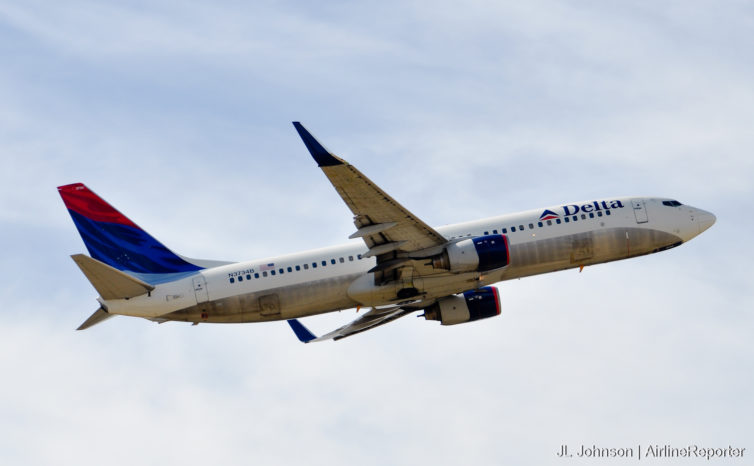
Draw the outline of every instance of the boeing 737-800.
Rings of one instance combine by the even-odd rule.
[[[85,329],[115,315],[142,317],[157,322],[174,321],[220,323],[262,322],[286,320],[300,340],[306,342],[343,338],[389,322],[411,313],[423,311],[423,317],[449,325],[474,321],[500,314],[500,298],[494,283],[544,273],[587,266],[659,252],[687,242],[715,224],[715,215],[668,198],[640,197],[607,198],[565,204],[435,228],[424,223],[349,163],[328,151],[298,121],[293,124],[314,159],[353,214],[356,230],[344,245],[243,262],[195,260],[174,253],[79,182],[57,188],[90,254],[71,256],[99,294],[99,309],[78,328]],[[297,318],[357,307],[372,308],[354,321],[317,339]]]

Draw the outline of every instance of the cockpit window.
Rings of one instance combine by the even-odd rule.
[[[675,207],[681,206],[683,204],[675,200],[670,200],[668,201],[663,201],[662,204],[666,206]]]

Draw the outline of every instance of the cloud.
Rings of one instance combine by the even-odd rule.
[[[311,7],[294,2],[239,3],[51,3],[39,1],[0,6],[0,128],[0,238],[5,246],[0,294],[5,298],[0,363],[5,382],[0,387],[0,458],[11,464],[75,464],[307,462],[382,464],[556,464],[555,452],[563,442],[615,445],[670,441],[746,447],[752,421],[740,414],[752,405],[750,327],[751,280],[740,268],[754,259],[743,235],[753,225],[745,214],[752,191],[752,97],[751,12],[740,2],[710,7],[698,2],[566,3],[433,2],[388,3],[369,6],[327,2]],[[312,162],[289,123],[299,119],[331,149],[348,160],[428,223],[444,224],[577,200],[627,194],[667,195],[717,213],[719,223],[695,241],[659,255],[502,283],[503,316],[452,328],[410,317],[337,343],[299,345],[284,323],[227,326],[162,324],[118,317],[85,332],[72,331],[96,308],[95,293],[67,256],[84,249],[54,189],[58,185],[81,180],[173,249],[188,256],[243,260],[341,243],[353,229],[348,210]],[[312,330],[324,332],[354,318],[354,310],[307,319]]]

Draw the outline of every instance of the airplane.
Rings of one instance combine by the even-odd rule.
[[[193,259],[174,253],[80,182],[57,188],[90,255],[76,254],[71,257],[97,291],[99,307],[77,330],[84,330],[115,315],[141,317],[155,322],[228,323],[287,321],[299,340],[305,343],[342,339],[416,312],[443,325],[467,323],[501,314],[498,282],[641,256],[674,248],[704,232],[716,222],[716,215],[669,198],[647,197],[606,198],[564,204],[434,228],[426,224],[348,162],[329,151],[299,122],[292,122],[308,151],[351,211],[356,230],[343,245],[242,262],[231,262]],[[297,319],[351,308],[370,308],[355,320],[318,338]]]

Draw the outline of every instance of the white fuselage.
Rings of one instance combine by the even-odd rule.
[[[440,227],[436,230],[449,240],[493,234],[504,234],[508,239],[510,258],[509,266],[486,272],[432,273],[432,266],[425,258],[411,261],[416,278],[404,273],[399,281],[383,286],[374,286],[373,274],[367,273],[376,263],[375,258],[361,258],[368,248],[359,238],[342,245],[282,256],[229,264],[203,270],[181,279],[158,285],[150,294],[129,299],[101,301],[109,313],[149,318],[158,321],[173,320],[195,322],[254,322],[289,319],[360,306],[376,306],[397,303],[396,291],[403,287],[417,288],[424,302],[504,280],[612,261],[651,253],[674,247],[696,236],[714,223],[714,215],[687,205],[668,206],[659,198],[621,198],[575,203]],[[547,221],[546,211],[553,213]]]

